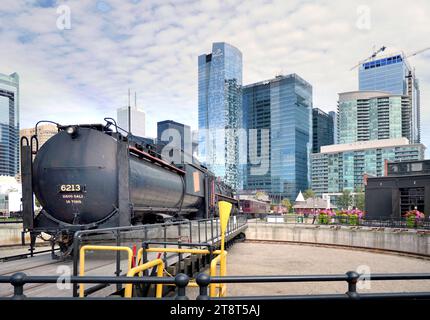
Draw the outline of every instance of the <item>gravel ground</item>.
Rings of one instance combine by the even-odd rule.
[[[411,273],[430,272],[430,259],[422,259],[396,255],[367,252],[363,251],[289,244],[251,243],[244,243],[235,244],[229,251],[227,261],[228,269],[228,275],[293,275],[330,274],[340,274],[350,271],[356,271],[361,266],[368,269],[372,273]],[[344,293],[347,289],[347,282],[319,283],[279,283],[257,284],[229,284],[227,291],[228,296],[243,295],[266,295],[299,294]],[[395,292],[430,291],[430,280],[420,281],[373,281],[367,284],[371,288],[358,288],[358,292]]]

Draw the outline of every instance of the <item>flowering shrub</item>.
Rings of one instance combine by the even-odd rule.
[[[412,228],[416,227],[425,217],[424,213],[421,212],[417,210],[410,210],[405,213],[407,227]]]
[[[323,209],[318,211],[318,215],[319,223],[322,224],[328,224],[330,220],[331,217],[335,216],[335,212],[333,210],[329,209]]]
[[[340,223],[348,223],[348,221],[350,225],[358,225],[359,221],[360,218],[361,220],[364,216],[364,212],[358,209],[354,209],[350,210],[341,210],[338,215]]]

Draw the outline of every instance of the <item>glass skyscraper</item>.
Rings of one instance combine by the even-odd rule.
[[[216,176],[220,177],[229,185],[235,189],[241,186],[239,158],[239,136],[238,131],[242,125],[242,53],[236,48],[228,43],[213,43],[212,53],[200,55],[198,59],[198,98],[199,158]]]
[[[336,113],[334,112],[327,113],[318,108],[313,108],[312,113],[313,136],[312,147],[312,152],[317,154],[320,150],[320,147],[326,145],[330,145],[335,143],[335,133]]]
[[[411,116],[410,100],[408,96],[391,94],[377,91],[354,91],[354,92],[339,93],[338,112],[338,137],[339,143],[351,143],[359,141],[365,141],[383,139],[388,139],[404,137],[413,143],[413,137],[411,127]]]
[[[307,189],[310,178],[309,166],[310,162],[309,156],[312,144],[312,86],[296,74],[278,76],[272,79],[244,86],[243,92],[244,126],[249,129],[257,129],[257,136],[253,140],[248,130],[248,159],[244,174],[244,190],[263,190],[274,196],[278,195],[292,199],[296,197],[299,191]],[[249,158],[253,156],[260,157],[262,162],[269,160],[269,169],[263,174],[256,174],[251,171],[255,166]],[[269,130],[268,141],[260,129]],[[266,154],[264,144],[268,145]]]
[[[9,75],[0,74],[0,175],[13,176],[19,173],[19,77],[17,73]]]
[[[341,193],[344,189],[352,192],[356,192],[364,187],[364,174],[371,176],[380,176],[384,175],[386,161],[395,162],[401,161],[422,160],[424,157],[425,147],[421,144],[410,144],[406,138],[377,140],[334,145],[321,147],[321,153],[316,153],[311,155],[312,161],[312,188],[317,195]]]
[[[410,124],[411,136],[408,138],[412,144],[420,142],[420,97],[419,82],[416,78],[413,69],[410,67],[403,54],[399,53],[394,55],[385,56],[373,61],[362,63],[359,68],[359,91],[383,91],[391,94],[408,96],[410,101]]]

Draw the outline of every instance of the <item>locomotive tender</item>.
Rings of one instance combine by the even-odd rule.
[[[23,218],[24,230],[30,232],[33,245],[37,236],[43,232],[52,235],[51,241],[59,243],[61,248],[67,248],[70,244],[74,232],[78,230],[128,226],[140,224],[159,222],[174,218],[202,219],[218,215],[216,203],[220,200],[228,201],[239,207],[231,189],[195,160],[178,164],[168,163],[159,156],[154,145],[131,135],[124,136],[118,130],[117,124],[106,119],[107,125],[101,124],[58,126],[58,133],[52,137],[38,150],[37,129],[36,124],[36,134],[29,140],[23,136],[21,143],[21,166],[23,190]],[[33,209],[33,192],[42,207],[41,213],[35,214]]]

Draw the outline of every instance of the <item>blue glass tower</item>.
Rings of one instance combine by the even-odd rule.
[[[335,143],[335,130],[336,112],[329,112],[329,114],[318,108],[313,108],[312,112],[313,122],[313,139],[312,152],[316,153],[320,152],[320,147],[326,145],[330,145]]]
[[[411,136],[408,138],[411,143],[420,143],[420,96],[419,83],[415,76],[413,69],[410,67],[403,54],[399,54],[391,55],[379,58],[379,59],[363,63],[359,66],[359,91],[381,91],[393,94],[408,96],[410,101],[410,119]]]
[[[199,157],[216,176],[220,177],[228,184],[236,190],[240,185],[239,142],[237,131],[242,125],[242,53],[232,45],[222,42],[213,44],[211,54],[203,54],[198,57],[198,115],[199,137]]]
[[[0,175],[15,176],[19,171],[19,77],[17,73],[9,75],[0,74]]]
[[[308,189],[308,183],[310,179],[309,158],[312,146],[312,86],[296,74],[283,76],[278,76],[273,79],[245,86],[243,91],[244,122],[247,129],[269,129],[269,155],[262,154],[261,143],[267,143],[258,136],[257,141],[257,155],[263,158],[268,157],[270,161],[270,169],[264,174],[252,174],[251,169],[254,165],[248,161],[246,168],[244,183],[244,189],[253,190],[263,190],[274,196],[278,195],[294,199],[300,190]],[[251,146],[247,145],[249,151]]]

